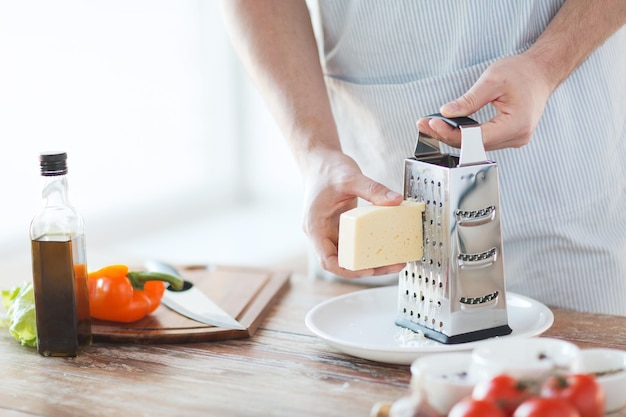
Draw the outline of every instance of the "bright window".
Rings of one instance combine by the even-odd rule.
[[[0,134],[4,180],[0,210],[0,250],[27,244],[29,223],[39,204],[39,151],[60,150],[68,152],[70,198],[86,219],[88,227],[103,236],[127,230],[135,233],[172,223],[181,217],[198,216],[209,210],[230,210],[232,204],[248,204],[263,197],[299,199],[299,178],[283,139],[234,55],[223,25],[217,2],[193,0],[180,1],[130,0],[69,1],[25,0],[0,3]]]

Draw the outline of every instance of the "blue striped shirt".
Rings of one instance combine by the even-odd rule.
[[[489,157],[499,163],[502,207],[502,224],[507,288],[551,305],[581,310],[626,315],[626,129],[626,26],[622,28],[590,56],[551,96],[530,144],[520,148],[490,152]],[[319,0],[310,5],[332,106],[344,150],[358,162],[365,174],[397,191],[402,191],[403,160],[412,154],[416,138],[415,122],[420,117],[437,111],[442,104],[463,95],[491,63],[506,56],[523,52],[534,42],[560,8],[562,0],[532,0],[514,1],[492,0],[463,1],[447,0],[433,1]],[[483,123],[496,114],[492,106],[487,106],[472,116]]]

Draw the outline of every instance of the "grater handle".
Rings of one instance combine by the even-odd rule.
[[[453,127],[458,128],[465,126],[470,126],[479,125],[479,123],[473,119],[468,117],[459,117],[449,118],[444,116],[440,113],[435,113],[424,117],[427,118],[431,118],[440,119],[446,122]]]
[[[443,120],[453,127],[461,129],[461,149],[459,162],[459,166],[465,166],[478,164],[482,164],[488,162],[482,139],[480,124],[473,119],[468,117],[464,117],[448,118],[439,113],[426,116],[426,118],[435,118]],[[424,136],[420,134],[420,142]]]

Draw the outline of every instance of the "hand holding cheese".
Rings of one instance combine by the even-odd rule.
[[[379,206],[373,205],[357,207],[341,214],[340,218],[338,242],[338,260],[339,266],[352,271],[402,263],[421,259],[423,250],[423,225],[422,214],[425,208],[425,203],[406,200],[397,206]]]

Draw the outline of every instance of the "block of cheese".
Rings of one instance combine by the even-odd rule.
[[[421,259],[423,250],[423,214],[425,207],[425,203],[408,200],[404,200],[399,206],[380,206],[372,205],[360,206],[345,212],[340,217],[338,244],[338,260],[339,266],[352,271],[408,262]]]

